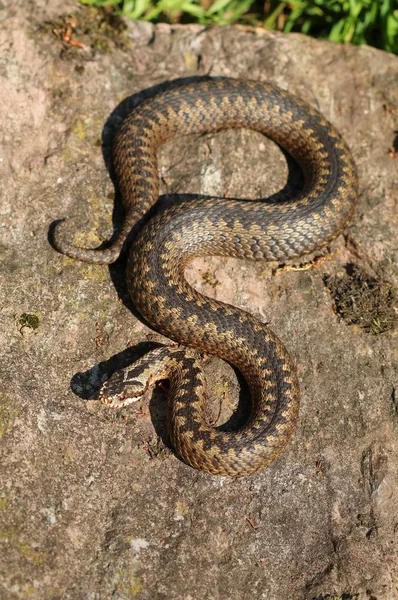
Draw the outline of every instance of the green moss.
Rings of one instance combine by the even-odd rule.
[[[136,597],[138,593],[142,590],[142,585],[134,570],[130,571],[128,570],[120,569],[118,572],[117,591],[123,596],[127,598],[132,598]]]
[[[25,327],[29,328],[33,330],[37,330],[39,328],[40,324],[40,319],[38,315],[33,313],[24,313],[18,318],[18,323],[21,329]]]
[[[75,135],[81,140],[84,140],[86,136],[86,129],[84,124],[82,120],[81,119],[77,119],[73,124],[71,127],[70,131]]]
[[[203,281],[207,284],[215,288],[219,283],[212,272],[208,270],[202,276]]]
[[[41,553],[36,550],[30,545],[19,540],[20,533],[17,528],[10,527],[6,529],[0,530],[0,539],[3,543],[16,551],[23,557],[36,566],[40,566],[42,564],[43,560]]]
[[[12,428],[14,420],[19,415],[19,410],[17,406],[10,400],[6,394],[0,392],[0,439]]]

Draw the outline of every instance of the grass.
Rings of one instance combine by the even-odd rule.
[[[395,0],[262,0],[79,0],[82,4],[104,8],[109,7],[118,14],[128,18],[159,22],[181,23],[196,22],[205,25],[215,24],[220,25],[239,23],[262,26],[270,30],[277,30],[287,33],[292,31],[299,32],[321,39],[328,39],[336,42],[371,45],[393,53],[398,53],[398,8]]]

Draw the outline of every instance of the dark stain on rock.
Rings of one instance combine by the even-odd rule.
[[[375,444],[367,448],[362,454],[361,467],[362,478],[364,487],[370,496],[376,491],[387,474],[388,466],[388,459],[387,454],[384,449]]]
[[[333,594],[328,594],[324,595],[322,594],[315,597],[311,600],[353,600],[359,597],[359,594],[344,593],[342,594],[337,594],[339,595]]]
[[[18,319],[18,325],[20,329],[20,331],[24,328],[33,329],[31,330],[36,330],[39,328],[40,324],[40,320],[39,316],[33,313],[23,313]]]
[[[62,42],[63,48],[61,54],[62,58],[91,60],[95,52],[110,53],[113,47],[125,48],[129,40],[124,34],[127,27],[122,18],[107,8],[82,7],[77,11],[68,15],[64,15],[54,20],[45,22],[40,25],[39,31],[53,35],[58,40]]]
[[[333,297],[336,313],[350,325],[358,325],[367,332],[377,335],[396,328],[398,317],[396,310],[398,295],[396,290],[391,283],[376,275],[371,275],[363,268],[355,264],[347,264],[346,269],[346,274],[342,276],[325,277],[324,282]]]

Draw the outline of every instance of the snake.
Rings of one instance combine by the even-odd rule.
[[[111,407],[121,408],[141,397],[158,379],[169,379],[168,417],[170,438],[177,455],[188,465],[214,475],[242,477],[264,468],[286,447],[295,430],[299,415],[300,391],[296,365],[284,345],[271,329],[250,313],[202,294],[187,282],[185,275],[186,265],[196,257],[218,256],[257,261],[283,262],[316,251],[328,244],[342,232],[353,217],[358,197],[358,183],[355,163],[346,142],[321,113],[298,97],[270,83],[220,77],[173,86],[145,100],[127,114],[115,135],[112,147],[112,159],[125,212],[124,220],[113,243],[105,249],[78,248],[69,243],[62,221],[54,230],[54,246],[59,252],[84,262],[110,264],[119,257],[134,226],[159,199],[157,151],[162,144],[179,136],[210,133],[233,128],[248,128],[267,136],[294,158],[303,173],[304,184],[295,196],[277,201],[200,197],[169,207],[149,219],[132,242],[127,261],[126,282],[133,304],[148,324],[173,342],[155,349],[135,363],[117,371],[104,384],[99,398]],[[236,368],[247,382],[250,410],[246,421],[237,428],[215,427],[206,417],[207,388],[202,366],[202,354],[219,357]]]

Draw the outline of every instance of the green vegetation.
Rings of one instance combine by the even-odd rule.
[[[270,30],[279,30],[287,33],[292,31],[304,33],[314,37],[343,43],[368,44],[394,53],[398,53],[398,11],[396,0],[266,0],[262,2],[258,0],[79,0],[83,4],[110,9],[119,15],[133,19],[140,19],[156,22],[163,21],[174,23],[198,22],[205,25],[213,24],[222,25],[237,23],[262,26]]]

